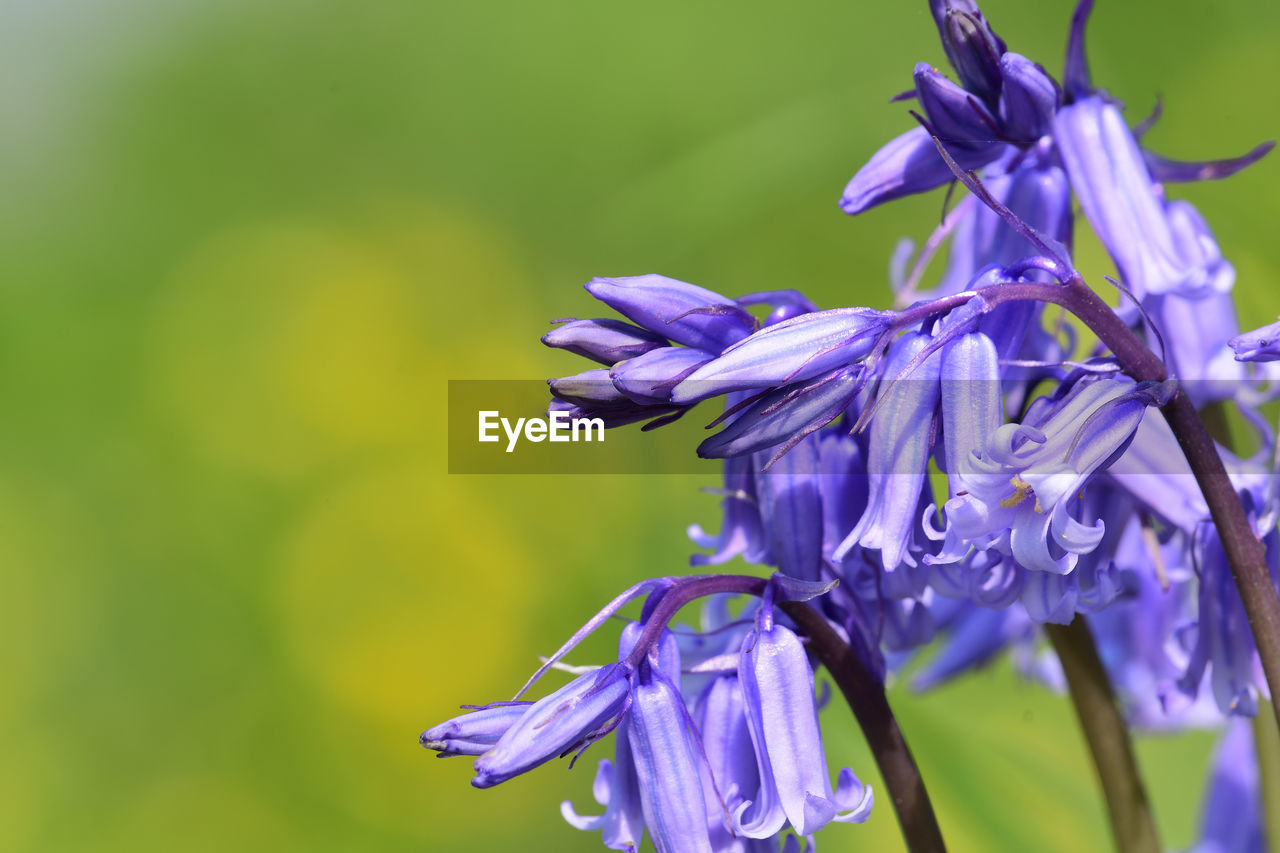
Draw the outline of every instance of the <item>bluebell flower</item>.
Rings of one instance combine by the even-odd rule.
[[[919,519],[919,507],[933,440],[935,411],[938,404],[940,391],[938,382],[941,357],[940,353],[929,355],[907,375],[902,374],[932,342],[932,336],[920,333],[908,333],[894,343],[885,362],[884,375],[889,378],[888,387],[880,392],[876,404],[878,408],[871,421],[868,455],[869,490],[867,508],[855,526],[835,550],[833,557],[839,562],[855,546],[878,551],[885,571],[890,573],[903,563],[914,567],[917,562],[910,548]]]
[[[601,832],[604,845],[609,849],[636,853],[643,839],[644,825],[640,795],[628,732],[629,724],[625,719],[615,731],[616,750],[614,763],[604,758],[600,763],[592,788],[593,798],[606,809],[601,815],[585,817],[577,814],[569,800],[561,803],[561,813],[565,820],[576,829]]]
[[[935,21],[946,56],[957,73],[964,88],[989,104],[994,104],[1001,94],[1003,77],[1000,66],[1000,60],[1006,49],[1005,43],[991,28],[977,4],[968,0],[930,0],[930,11]]]
[[[800,641],[786,627],[773,620],[770,608],[761,608],[756,630],[744,638],[739,668],[745,706],[760,773],[760,788],[735,809],[734,819],[737,830],[749,837],[773,837],[787,822],[801,835],[812,834],[831,821],[863,822],[869,815],[873,800],[871,789],[862,785],[848,767],[841,771],[837,789],[832,792],[815,705],[813,674]]]
[[[638,675],[628,733],[645,825],[656,850],[662,853],[712,853],[699,752],[688,723],[688,712],[678,688],[653,667],[642,664]]]
[[[854,364],[868,355],[879,338],[889,327],[894,314],[867,308],[847,308],[809,313],[766,327],[726,349],[716,358],[693,372],[673,389],[671,400],[677,403],[688,403],[737,390],[777,387],[805,380]]]
[[[712,355],[703,351],[686,347],[662,347],[615,364],[609,372],[609,379],[617,391],[634,403],[648,405],[669,403],[674,385],[713,359]]]
[[[530,706],[517,722],[508,729],[491,749],[479,756],[475,763],[476,775],[472,783],[477,788],[487,788],[517,776],[555,757],[601,737],[615,727],[630,700],[630,670],[622,664],[612,664],[579,676],[565,686]]]
[[[917,127],[903,133],[879,149],[848,183],[840,201],[841,210],[850,215],[861,213],[886,202],[935,189],[953,180],[952,172],[939,155],[929,131],[923,127]],[[991,161],[991,150],[959,151],[958,161],[963,168],[977,168]]]
[[[747,562],[758,563],[768,561],[768,551],[756,492],[755,461],[751,455],[727,458],[723,464],[723,488],[717,491],[722,497],[722,522],[720,532],[717,536],[708,535],[699,524],[690,525],[687,532],[690,539],[701,548],[712,549],[712,554],[695,554],[689,559],[692,565],[711,565],[723,563],[736,556],[742,556]]]
[[[963,488],[946,505],[946,517],[964,539],[1007,535],[1008,552],[1023,568],[1064,575],[1074,568],[1078,555],[1092,551],[1102,538],[1104,524],[1087,526],[1071,516],[1068,507],[1097,470],[1104,468],[1129,445],[1147,407],[1166,400],[1170,388],[1137,386],[1116,380],[1079,381],[1055,398],[1039,398],[1032,404],[1022,424],[1004,424],[989,437],[983,449],[953,463]]]
[[[531,701],[502,702],[470,710],[466,713],[425,730],[420,737],[420,743],[426,748],[436,751],[441,757],[457,755],[480,755],[492,748],[505,733],[525,714]]]
[[[1242,362],[1270,362],[1280,359],[1280,321],[1232,337],[1228,342],[1236,360]]]
[[[1235,719],[1225,727],[1214,754],[1202,808],[1199,841],[1186,853],[1261,853],[1268,849],[1262,801],[1262,785],[1251,726],[1247,720]]]
[[[610,849],[634,852],[639,848],[645,830],[641,794],[631,744],[629,716],[624,716],[615,730],[615,762],[605,759],[600,762],[592,788],[593,797],[606,810],[599,816],[580,816],[568,800],[561,804],[561,814],[570,825],[581,830],[602,832],[602,842]],[[670,632],[664,632],[648,663],[655,666],[669,678],[680,679],[681,662],[678,642]],[[630,622],[620,634],[618,656],[624,660],[633,650],[643,631],[641,623]]]
[[[765,535],[772,558],[771,562],[785,575],[809,581],[819,581],[822,572],[823,556],[823,510],[819,480],[821,473],[819,438],[811,435],[800,442],[767,470],[756,472],[756,488]]]
[[[662,335],[677,343],[712,353],[717,353],[749,335],[757,326],[755,319],[733,301],[706,289],[661,275],[650,274],[641,276],[594,279],[585,286],[592,295],[641,327]]]
[[[545,334],[541,340],[547,346],[564,349],[608,366],[643,354],[651,350],[670,345],[664,336],[615,319],[590,319],[586,320],[570,320]]]
[[[1034,142],[1051,131],[1055,113],[1062,103],[1062,92],[1056,81],[1038,64],[1017,53],[1007,52],[999,58],[999,69],[1003,84],[999,97],[999,118],[1004,134],[1010,139],[1025,144]]]
[[[1195,696],[1207,671],[1213,697],[1223,714],[1253,716],[1257,713],[1259,686],[1265,684],[1249,624],[1217,531],[1207,522],[1201,530],[1195,548],[1198,577],[1197,617],[1190,659],[1178,686],[1189,696]],[[1271,514],[1258,531],[1266,546],[1267,563],[1272,576],[1272,584],[1276,585],[1277,559],[1280,554],[1280,535],[1275,531],[1275,516]]]
[[[783,386],[761,395],[749,406],[733,416],[726,427],[700,444],[697,449],[698,456],[713,458],[737,456],[774,448],[771,452],[780,457],[807,436],[836,419],[846,410],[863,387],[866,372],[859,365],[837,369],[809,380]]]

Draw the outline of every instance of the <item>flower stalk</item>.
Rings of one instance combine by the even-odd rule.
[[[1060,660],[1082,733],[1089,748],[1102,789],[1116,847],[1122,853],[1158,853],[1160,847],[1150,806],[1135,758],[1127,729],[1089,629],[1083,619],[1078,616],[1068,625],[1045,624],[1045,630]]]

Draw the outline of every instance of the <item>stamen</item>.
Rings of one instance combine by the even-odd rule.
[[[1021,478],[1020,476],[1015,474],[1010,481],[1014,488],[1014,493],[1008,497],[1000,501],[1000,505],[1005,508],[1012,508],[1023,502],[1029,494],[1032,494],[1032,486]],[[1039,513],[1042,509],[1037,497],[1035,505],[1035,511]]]

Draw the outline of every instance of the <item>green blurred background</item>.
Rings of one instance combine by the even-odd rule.
[[[556,804],[570,796],[586,812],[596,750],[571,774],[556,764],[491,791],[470,789],[468,761],[436,761],[416,745],[417,732],[466,703],[506,697],[576,624],[626,584],[687,565],[686,523],[718,524],[713,475],[596,477],[448,476],[445,472],[445,380],[543,377],[576,369],[575,360],[537,344],[551,317],[595,313],[580,285],[593,275],[662,272],[731,294],[800,286],[823,305],[886,304],[886,260],[898,235],[923,236],[940,215],[937,194],[850,220],[835,207],[844,182],[879,143],[911,125],[904,106],[886,99],[909,85],[914,61],[944,62],[924,3],[606,2],[188,2],[4,0],[0,81],[0,271],[0,565],[0,850],[599,850],[599,839],[563,825]],[[955,851],[1104,849],[1104,817],[1067,703],[999,668],[925,697],[893,692]],[[1280,10],[1270,1],[1100,3],[1089,38],[1096,77],[1142,116],[1161,92],[1169,109],[1149,140],[1169,156],[1233,155],[1279,133]],[[1276,315],[1280,166],[1273,158],[1231,182],[1176,191],[1200,204],[1238,270],[1247,323]],[[1141,755],[1170,846],[1191,840],[1211,736],[1142,740]],[[992,0],[986,11],[1012,47],[1059,69],[1070,4]],[[823,850],[899,850],[893,814],[885,798],[867,825],[826,830]],[[825,712],[831,757],[878,781],[844,707]],[[1080,263],[1096,281],[1109,267],[1087,244]]]

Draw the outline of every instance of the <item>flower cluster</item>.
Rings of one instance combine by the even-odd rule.
[[[777,595],[799,600],[828,591],[826,587],[780,576],[768,584],[746,583],[764,598],[733,618],[725,594],[708,597],[700,631],[666,629],[671,610],[706,585],[698,578],[645,583],[615,600],[582,629],[531,679],[530,684],[631,598],[647,592],[644,622],[630,622],[621,633],[617,662],[587,670],[538,702],[501,702],[474,709],[422,733],[422,744],[444,755],[476,755],[474,786],[494,786],[558,756],[579,751],[615,730],[615,761],[601,760],[592,793],[605,812],[584,818],[567,802],[561,807],[567,822],[582,830],[600,831],[609,849],[637,851],[646,831],[657,850],[698,853],[797,850],[798,836],[810,836],[831,821],[862,822],[870,813],[873,793],[846,767],[832,790],[818,724],[813,672],[803,643],[774,609]]]
[[[958,180],[969,189],[916,254],[895,253],[896,310],[850,307],[821,310],[802,294],[787,289],[732,298],[661,275],[595,279],[585,287],[623,318],[563,321],[542,340],[604,366],[550,381],[554,408],[620,425],[660,426],[717,397],[723,404],[697,454],[723,460],[723,523],[717,535],[692,526],[696,565],[717,565],[737,557],[780,570],[759,603],[732,619],[722,598],[712,598],[701,631],[672,634],[663,626],[685,581],[651,581],[644,619],[624,631],[618,662],[587,672],[540,702],[489,705],[427,731],[423,742],[444,753],[476,755],[477,787],[495,784],[616,731],[616,760],[602,762],[594,791],[605,813],[585,819],[566,805],[569,823],[602,832],[607,847],[631,851],[646,830],[659,850],[778,850],[784,828],[806,838],[831,820],[864,820],[871,796],[847,770],[833,792],[821,752],[810,658],[796,627],[775,611],[775,598],[824,590],[814,604],[878,681],[931,641],[938,649],[912,676],[917,688],[931,687],[1014,649],[1024,671],[1053,685],[1062,682],[1054,661],[1039,649],[1039,627],[1086,618],[1109,676],[1132,725],[1165,729],[1255,714],[1266,687],[1247,616],[1207,499],[1162,412],[1180,400],[1237,413],[1257,433],[1250,456],[1215,448],[1261,542],[1274,586],[1280,554],[1275,434],[1257,411],[1273,395],[1269,362],[1280,358],[1280,323],[1243,333],[1230,302],[1235,273],[1196,208],[1165,193],[1169,184],[1227,177],[1263,157],[1270,144],[1231,160],[1175,162],[1144,148],[1141,137],[1157,116],[1132,126],[1118,103],[1093,84],[1083,49],[1089,0],[1074,15],[1062,82],[1006,45],[971,0],[931,0],[930,7],[956,79],[922,63],[913,72],[914,126],[878,150],[849,182],[839,206],[850,215]],[[1074,202],[1111,257],[1122,308],[1108,309],[1073,266]],[[1094,343],[1069,324],[1046,322],[1048,304],[1068,309],[1099,337]],[[1224,754],[1238,754],[1238,726],[1231,729]]]

